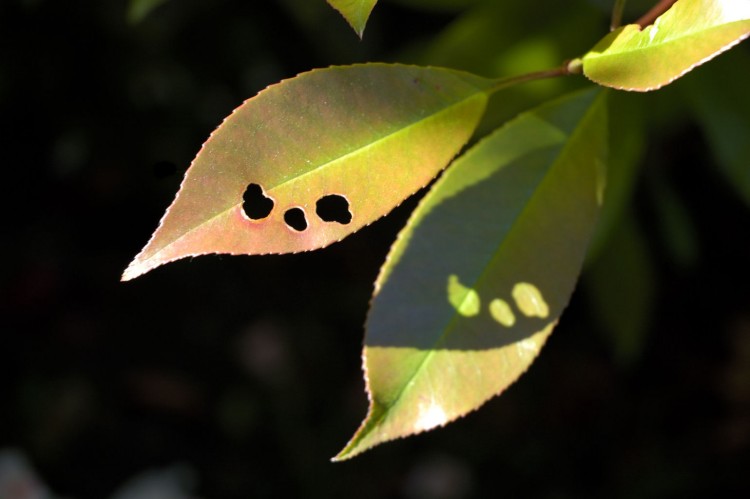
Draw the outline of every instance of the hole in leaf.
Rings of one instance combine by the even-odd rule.
[[[251,182],[243,195],[244,202],[242,207],[244,212],[247,217],[253,220],[259,220],[267,217],[271,212],[274,206],[273,200],[265,195],[261,186]]]
[[[327,195],[319,199],[316,204],[316,213],[324,222],[336,222],[342,224],[348,224],[352,219],[352,215],[349,209],[349,201],[343,196],[333,194],[335,195]]]
[[[285,212],[284,216],[284,220],[287,225],[293,229],[299,232],[304,231],[308,226],[304,211],[300,208],[291,208]]]

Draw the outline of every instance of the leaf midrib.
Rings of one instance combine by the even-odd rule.
[[[662,49],[669,45],[676,43],[683,43],[688,40],[705,34],[706,32],[723,28],[727,26],[744,23],[750,23],[750,20],[742,20],[713,26],[704,30],[691,32],[687,34],[662,41],[658,43],[650,43],[644,46],[632,48],[627,50],[611,51],[605,50],[601,52],[591,52],[585,55],[583,59],[597,60],[631,54],[645,51]],[[735,38],[727,42],[722,44],[720,48],[731,43],[737,43],[750,35],[750,31],[739,38]],[[627,42],[641,36],[645,35],[645,31],[641,31]]]

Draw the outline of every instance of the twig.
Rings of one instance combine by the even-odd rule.
[[[661,0],[645,14],[641,18],[637,20],[635,24],[639,25],[643,28],[653,23],[656,19],[670,8],[677,0]]]
[[[621,26],[622,21],[622,17],[625,5],[627,0],[616,0],[613,8],[610,26],[611,32]]]
[[[522,83],[543,79],[570,75],[580,73],[579,68],[571,61],[566,61],[559,67],[547,70],[529,73],[513,77],[495,80],[494,84],[489,91],[492,93]],[[574,60],[580,62],[579,58]]]

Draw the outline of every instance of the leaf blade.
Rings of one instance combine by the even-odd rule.
[[[371,409],[359,430],[336,459],[346,459],[382,442],[442,425],[473,410],[513,382],[531,363],[551,332],[572,291],[598,211],[601,167],[606,148],[606,115],[603,100],[590,91],[525,113],[477,144],[451,166],[418,207],[392,249],[378,279],[367,325],[364,360]],[[541,247],[550,242],[559,245],[553,259]]]
[[[666,85],[748,37],[750,33],[750,0],[678,0],[670,9],[657,19],[654,24],[641,30],[640,26],[633,24],[625,26],[607,35],[583,57],[583,72],[590,79],[599,84],[623,90],[644,91],[654,90]]]
[[[327,0],[329,4],[335,9],[344,17],[360,38],[362,38],[367,21],[377,1],[378,0]]]
[[[471,136],[484,110],[491,81],[465,73],[443,69],[399,65],[367,64],[310,71],[266,89],[237,108],[212,134],[194,160],[177,195],[150,241],[125,271],[123,280],[132,279],[162,264],[188,256],[214,253],[237,254],[261,254],[305,251],[330,245],[382,216],[428,182],[448,163]],[[259,185],[275,205],[269,217],[253,221],[242,211],[243,192],[251,182]],[[353,216],[348,224],[331,223],[315,216],[316,202],[328,194],[346,198]],[[283,215],[296,208],[304,210],[308,227],[302,231],[292,230]]]

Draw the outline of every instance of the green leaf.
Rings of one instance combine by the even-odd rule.
[[[452,70],[381,64],[369,64],[314,70],[272,86],[245,102],[211,135],[191,165],[176,198],[149,242],[126,270],[122,279],[129,280],[162,264],[188,256],[214,253],[253,254],[297,252],[320,248],[337,241],[382,216],[437,175],[468,140],[485,110],[490,80]],[[321,213],[322,206],[330,200],[344,216],[335,221]],[[255,203],[261,211],[243,210],[243,202]]]
[[[611,32],[583,57],[583,72],[588,78],[602,85],[625,90],[648,91],[664,86],[736,44],[750,35],[750,0],[679,0],[652,25],[642,30],[639,25],[628,25]]]
[[[685,99],[693,110],[715,156],[719,167],[734,188],[749,207],[750,205],[750,97],[747,80],[738,76],[738,68],[750,68],[750,55],[743,50],[735,50],[711,63],[711,67],[690,78],[686,78],[680,88],[684,91]]]
[[[658,228],[657,233],[672,263],[684,268],[690,267],[696,264],[700,257],[700,241],[694,221],[686,205],[678,193],[661,173],[656,172],[649,176],[650,193],[653,201],[654,221]]]
[[[146,18],[150,12],[166,2],[168,0],[130,0],[128,7],[128,12],[127,16],[130,23],[136,24]]]
[[[611,236],[593,264],[589,266],[584,274],[584,282],[593,316],[610,343],[616,359],[620,364],[629,365],[638,360],[642,353],[651,321],[653,309],[657,276],[646,239],[637,221],[630,211],[619,218],[617,227],[613,227]]]
[[[343,16],[355,31],[360,38],[362,38],[365,27],[370,14],[378,0],[327,0],[329,4],[343,15]]]
[[[609,155],[605,196],[605,200],[587,256],[587,262],[595,261],[603,247],[609,245],[609,236],[616,230],[629,206],[638,176],[640,163],[644,153],[647,131],[644,113],[643,95],[623,92],[615,92],[608,97],[608,108],[611,119],[609,123]]]
[[[372,307],[368,318],[364,354],[364,365],[370,402],[369,414],[353,438],[335,459],[346,459],[380,443],[443,425],[475,409],[511,384],[532,362],[555,325],[573,290],[600,207],[607,142],[606,102],[592,90],[572,95],[522,115],[487,137],[455,162],[419,205],[391,251],[377,281]]]

